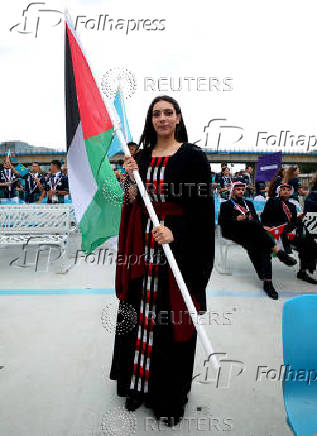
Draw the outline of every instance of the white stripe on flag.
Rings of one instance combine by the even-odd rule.
[[[69,184],[71,194],[77,221],[79,223],[83,215],[87,209],[97,191],[97,185],[91,170],[86,151],[85,142],[83,138],[82,128],[80,123],[77,129],[71,145],[68,152],[67,161]]]

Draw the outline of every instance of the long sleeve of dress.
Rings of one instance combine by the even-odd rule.
[[[213,199],[211,188],[211,173],[209,164],[205,155],[198,147],[192,147],[189,163],[189,168],[184,185],[186,193],[183,197],[183,201],[186,211],[186,219],[183,226],[174,228],[173,231],[174,240],[171,246],[176,258],[182,268],[183,276],[187,285],[193,289],[195,294],[200,301],[201,305],[201,310],[205,310],[206,300],[205,291],[213,266],[215,247],[215,219]]]

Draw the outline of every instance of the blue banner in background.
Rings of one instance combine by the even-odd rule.
[[[258,161],[256,175],[256,181],[270,181],[278,170],[282,165],[282,155],[281,151],[276,153],[269,153],[258,157]]]

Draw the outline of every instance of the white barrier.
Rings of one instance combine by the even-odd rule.
[[[69,270],[70,264],[66,250],[70,232],[75,229],[74,225],[74,221],[71,215],[71,205],[60,204],[58,205],[45,204],[41,205],[20,204],[16,205],[0,205],[0,246],[14,246],[19,245],[24,247],[36,245],[55,246],[60,247],[60,255],[57,262],[55,262],[55,272],[60,273],[64,273]]]

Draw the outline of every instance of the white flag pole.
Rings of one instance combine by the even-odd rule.
[[[128,136],[126,122],[125,111],[123,90],[121,84],[120,79],[119,82],[119,86],[118,88],[119,92],[119,96],[121,109],[123,120],[123,125],[125,142],[127,143],[128,141]],[[120,124],[119,128],[121,126]]]
[[[212,346],[207,335],[203,325],[199,324],[199,319],[198,314],[178,266],[169,244],[162,244],[163,249],[182,295],[197,332],[197,334],[203,346],[208,357],[216,369],[219,370],[219,364]],[[120,126],[120,122],[112,101],[108,101],[102,96],[114,128],[114,130],[119,139],[125,155],[131,158],[131,155]],[[160,225],[158,218],[154,210],[152,203],[139,174],[138,170],[133,170],[133,174],[141,196],[147,209],[149,215],[154,227],[156,227]],[[78,36],[75,31],[70,17],[67,11],[65,11],[65,18],[84,55],[91,70],[93,77],[98,77],[93,74],[91,64],[83,49]],[[96,81],[96,85],[102,95],[99,87]]]

